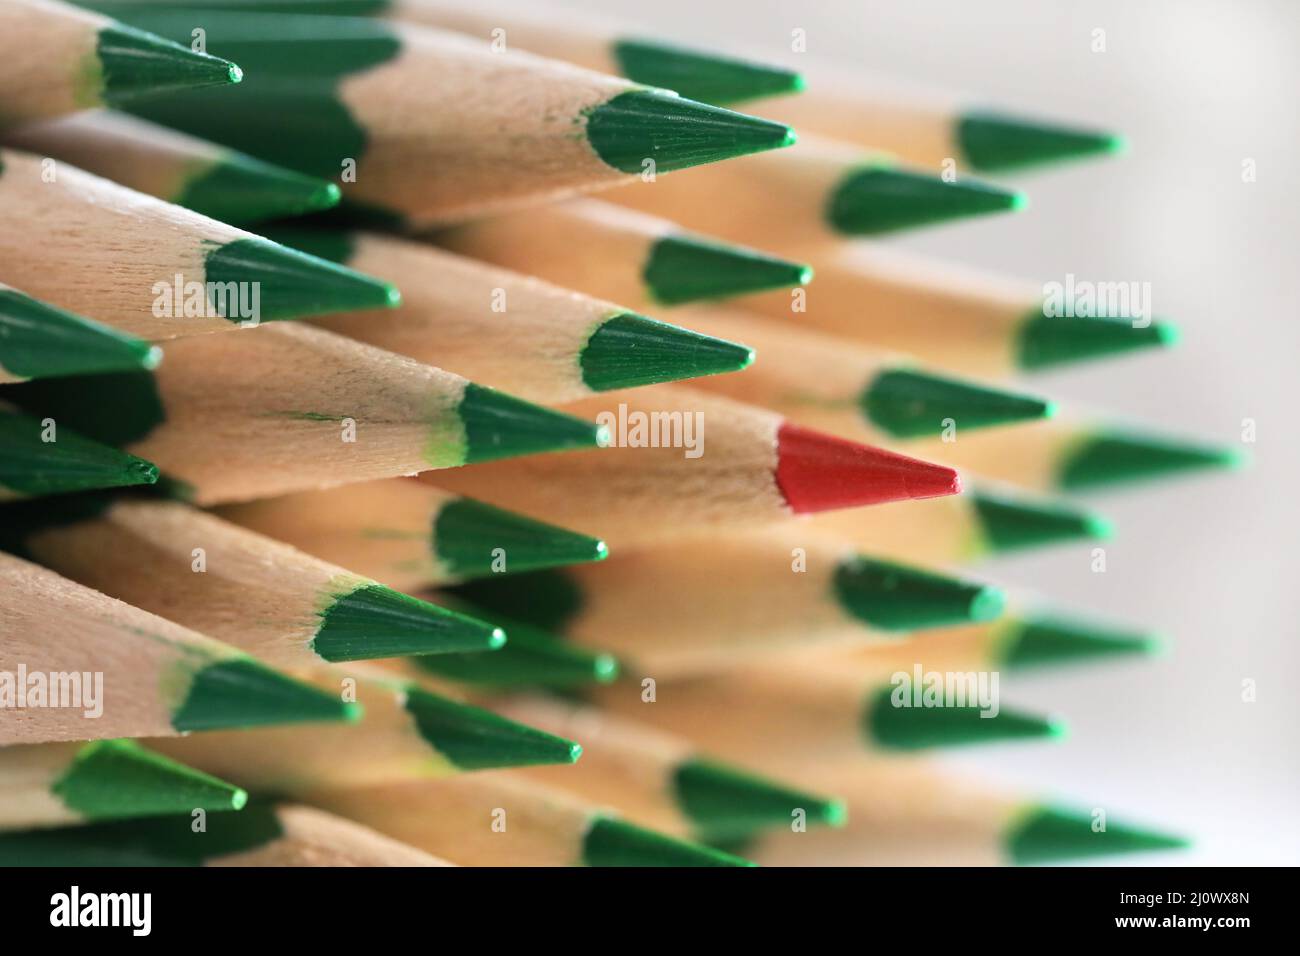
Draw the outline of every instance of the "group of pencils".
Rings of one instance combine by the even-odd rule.
[[[1145,631],[1081,618],[956,570],[988,555],[1106,538],[1107,520],[1061,496],[1236,462],[1234,453],[1062,408],[1014,382],[1021,374],[1173,344],[1173,327],[1146,314],[1047,314],[1037,282],[975,272],[891,249],[888,234],[1022,208],[1023,196],[976,177],[1118,151],[1120,139],[861,78],[802,74],[523,4],[409,0],[0,0],[0,865],[811,865],[1037,863],[1184,846],[1183,838],[1049,797],[1002,790],[932,760],[944,748],[1003,741],[1042,746],[1063,730],[1056,717],[899,690],[898,675],[994,676],[1147,654],[1156,644]]]

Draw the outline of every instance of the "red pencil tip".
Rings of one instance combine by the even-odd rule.
[[[786,422],[779,427],[777,438],[778,446],[777,483],[785,499],[795,513],[805,513],[905,500],[937,497],[960,493],[961,479],[953,469],[820,433]]]

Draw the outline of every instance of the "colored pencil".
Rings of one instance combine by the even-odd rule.
[[[74,374],[156,368],[162,356],[161,349],[111,328],[38,301],[14,289],[0,284],[0,384],[35,378]]]
[[[285,248],[248,233],[76,169],[68,163],[57,164],[54,180],[45,182],[41,158],[14,150],[0,150],[0,260],[5,263],[5,279],[34,297],[143,338],[156,340],[239,328],[242,323],[290,319],[324,312],[397,305],[400,297],[391,286],[336,265]]]
[[[202,91],[151,99],[131,106],[132,112],[305,173],[338,181],[346,200],[415,226],[458,221],[634,180],[649,167],[660,173],[790,145],[795,135],[788,127],[520,52],[493,52],[487,44],[454,33],[378,20],[208,11],[202,17],[210,50],[242,59],[248,80],[228,96],[208,96]],[[130,22],[172,38],[187,39],[196,22],[194,12],[132,10],[123,14]],[[343,160],[355,160],[355,169],[343,176]]]
[[[1164,478],[1208,468],[1235,469],[1245,464],[1245,452],[1225,447],[1213,447],[1191,440],[1158,434],[1129,426],[1075,418],[1035,423],[1020,430],[1007,429],[1000,433],[977,434],[942,446],[941,458],[996,480],[1013,481],[1022,486],[1045,491],[1081,492]],[[939,445],[926,445],[927,453],[938,454]]]
[[[337,205],[341,196],[337,185],[269,164],[250,156],[117,111],[93,111],[21,127],[3,134],[6,144],[42,156],[64,161],[90,173],[228,224],[244,224],[324,210]]]
[[[294,681],[233,648],[70,581],[53,572],[5,554],[0,555],[0,705],[18,712],[0,723],[0,745],[186,733],[190,731],[310,721],[354,720],[358,709],[339,698]]]
[[[628,666],[655,677],[732,667],[773,648],[816,648],[819,644],[890,640],[907,631],[993,619],[1001,612],[1004,597],[993,587],[865,556],[801,527],[782,527],[621,551],[604,563],[468,582],[453,590],[490,616],[496,613],[530,623],[579,646],[612,652]]]
[[[668,306],[800,286],[809,282],[813,273],[809,266],[684,230],[673,222],[596,199],[579,199],[487,218],[430,233],[426,238],[449,250],[536,277],[573,290],[648,311]]]
[[[408,596],[274,540],[176,502],[122,499],[100,494],[9,507],[0,545],[86,586],[241,649],[274,666],[292,669],[337,662],[407,655],[495,650],[506,642],[501,628]]]
[[[303,805],[253,804],[238,813],[220,814],[208,820],[203,831],[195,832],[190,815],[165,816],[60,829],[0,834],[0,865],[78,867],[186,867],[209,866],[254,867],[393,866],[412,867],[445,866],[450,864],[342,818]]]
[[[688,228],[736,242],[749,242],[784,255],[819,256],[851,237],[880,235],[1026,207],[1025,196],[967,177],[949,183],[933,171],[899,166],[891,159],[836,142],[804,137],[796,148],[768,156],[754,155],[712,170],[705,168],[612,191],[607,196],[611,201],[673,220]]]
[[[242,786],[251,792],[298,798],[320,788],[366,786],[418,779],[439,778],[485,769],[553,763],[572,764],[582,751],[579,745],[456,700],[421,689],[410,682],[392,679],[381,668],[353,666],[312,673],[313,684],[336,697],[346,694],[364,706],[364,719],[354,724],[316,725],[205,733],[182,738],[151,740],[149,745],[172,758]]]
[[[515,455],[595,445],[601,433],[599,427],[477,385],[455,375],[322,330],[300,325],[273,325],[240,335],[197,336],[171,343],[166,360],[156,372],[60,379],[56,387],[35,381],[6,387],[6,396],[36,418],[48,416],[156,462],[199,505],[238,501]]]
[[[878,444],[896,440],[923,438],[1053,417],[1056,405],[1042,398],[929,370],[903,356],[871,349],[852,342],[741,312],[713,307],[698,307],[677,316],[692,328],[725,337],[736,337],[757,351],[759,361],[739,374],[697,380],[691,386],[773,410],[800,424],[851,439]]]
[[[745,297],[741,305],[773,318],[793,321],[800,327],[914,355],[925,362],[960,373],[995,379],[1071,365],[1175,343],[1177,330],[1165,321],[1122,313],[1138,311],[1132,307],[1106,308],[1076,297],[1062,303],[1063,314],[1048,314],[1046,285],[981,271],[878,244],[858,244],[833,256],[819,257],[817,282],[795,301],[788,293]]]
[[[116,105],[142,95],[170,90],[239,83],[242,73],[237,65],[54,0],[7,0],[0,8],[0,128],[104,105]]]
[[[87,822],[169,814],[188,814],[197,809],[208,811],[241,810],[248,799],[243,790],[142,748],[130,740],[102,740],[89,743],[55,743],[0,747],[0,831],[79,824]]]
[[[798,514],[952,494],[961,489],[955,472],[919,460],[831,437],[785,421],[770,412],[677,386],[657,386],[649,390],[611,393],[567,406],[568,411],[609,424],[612,447],[566,456],[539,456],[511,464],[477,466],[422,475],[422,479],[446,490],[462,493],[599,537],[615,548],[719,528],[773,522]],[[659,447],[630,447],[627,440],[649,443],[653,437]]]
[[[798,819],[807,827],[844,825],[844,807],[840,801],[811,793],[745,771],[702,754],[686,741],[590,707],[535,695],[493,700],[495,711],[554,732],[583,738],[584,759],[568,768],[531,768],[517,773],[559,789],[570,791],[594,803],[613,807],[632,822],[678,837],[716,839],[790,825]]]
[[[888,554],[899,560],[938,565],[972,561],[982,557],[1068,543],[1109,539],[1113,532],[1110,522],[1100,514],[1064,501],[1021,494],[1015,489],[986,484],[968,488],[964,494],[943,500],[922,501],[887,509],[853,508],[810,518],[812,528],[862,549]]]
[[[311,795],[310,803],[370,827],[393,838],[463,866],[658,866],[662,867],[747,866],[751,864],[732,855],[636,826],[578,797],[510,773],[481,773],[447,780],[317,792]]]
[[[35,497],[94,489],[154,484],[159,476],[158,467],[150,462],[81,436],[54,420],[43,420],[16,413],[0,402],[0,502],[18,498]]]
[[[275,233],[278,241],[391,281],[403,290],[403,304],[390,315],[377,312],[352,313],[321,319],[315,323],[334,332],[452,371],[487,386],[505,388],[527,400],[553,404],[580,399],[599,392],[736,371],[753,360],[749,347],[655,320],[620,307],[417,242],[374,234],[300,231]]]
[[[383,479],[224,506],[216,511],[221,517],[333,563],[346,562],[350,569],[401,591],[414,591],[431,585],[496,574],[508,574],[574,563],[603,560],[609,552],[600,540],[466,498],[451,495],[423,482],[406,479]]]

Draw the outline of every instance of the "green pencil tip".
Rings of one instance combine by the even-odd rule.
[[[1183,837],[1109,821],[1095,811],[1089,812],[1054,806],[1038,806],[1030,809],[1003,835],[1009,857],[1017,865],[1050,863],[1071,859],[1125,853],[1186,849],[1192,844]]]
[[[1131,318],[1044,316],[1040,310],[1034,310],[1023,322],[1017,331],[1016,348],[1018,365],[1025,370],[1036,370],[1085,361],[1153,347],[1172,347],[1179,339],[1178,328],[1165,321],[1147,321],[1135,326]]]
[[[411,597],[378,584],[361,585],[334,599],[329,606],[320,611],[320,625],[312,642],[312,649],[329,663],[416,655],[487,651],[501,647],[506,641],[501,629],[469,616]]]
[[[653,161],[655,171],[661,173],[787,146],[793,142],[793,132],[785,125],[682,98],[661,90],[634,90],[620,94],[587,111],[586,137],[599,158],[614,169],[631,174],[642,174],[647,160]]]
[[[812,279],[812,269],[807,265],[777,258],[755,250],[690,234],[677,234],[664,237],[655,242],[643,270],[643,276],[652,297],[657,303],[675,305],[695,301],[723,298],[758,292],[804,285]]]
[[[803,88],[803,77],[798,73],[782,68],[684,48],[668,43],[630,39],[616,41],[611,49],[621,75],[638,83],[674,91],[685,97],[711,104],[733,103],[745,100],[794,92]]]
[[[457,578],[470,578],[490,575],[499,571],[503,559],[506,572],[524,571],[603,560],[609,555],[605,542],[595,538],[469,499],[461,498],[443,504],[434,519],[431,538],[432,548],[440,564],[451,575]]]
[[[876,164],[862,167],[845,175],[831,193],[824,215],[835,230],[848,235],[873,235],[992,213],[1022,208],[1025,199],[1021,195],[970,179],[949,182],[929,173]]]
[[[877,375],[860,396],[860,406],[867,419],[894,438],[936,437],[944,431],[946,421],[954,422],[958,430],[973,429],[1050,417],[1054,411],[1053,404],[1040,398],[912,369],[892,369]]]
[[[713,839],[749,834],[756,830],[790,824],[801,815],[811,825],[841,826],[846,818],[843,802],[809,794],[722,764],[696,758],[684,762],[673,776],[673,783],[678,803],[698,830]]]
[[[968,166],[983,171],[1002,171],[1093,156],[1122,152],[1126,145],[1124,138],[1111,133],[1072,128],[1029,120],[995,112],[968,112],[957,122],[957,139]]]
[[[961,706],[925,706],[923,686],[899,685],[873,692],[867,699],[862,713],[863,729],[868,739],[883,749],[908,750],[974,745],[1002,741],[1045,738],[1061,739],[1067,733],[1064,723],[1058,719],[1018,712],[996,705],[988,709],[972,704]]]
[[[993,587],[892,563],[855,556],[841,562],[834,573],[835,595],[845,611],[874,628],[889,631],[907,631],[995,619],[1001,614],[1005,601],[1001,591]]]
[[[1232,449],[1206,447],[1171,438],[1110,431],[1103,431],[1078,443],[1062,462],[1058,474],[1058,483],[1066,490],[1078,490],[1159,478],[1184,472],[1209,468],[1239,468],[1244,462],[1244,454]]]
[[[721,867],[754,866],[749,862],[721,851],[695,843],[676,839],[608,816],[598,816],[593,821],[583,840],[582,863],[590,867]]]
[[[1082,662],[1099,658],[1132,655],[1150,656],[1159,652],[1162,643],[1154,636],[1115,630],[1106,626],[1055,616],[1033,616],[1014,623],[1001,647],[1000,661],[1010,667],[1024,667]]]
[[[440,697],[413,687],[407,687],[405,707],[423,738],[455,767],[464,771],[481,769],[575,763],[583,749],[579,744],[513,721],[487,710]]]
[[[218,162],[188,182],[174,201],[201,214],[232,224],[251,223],[274,218],[297,216],[329,209],[338,204],[342,195],[336,184],[269,164],[239,153],[227,152]]]
[[[580,361],[584,383],[594,391],[604,391],[688,379],[740,370],[752,363],[754,353],[749,347],[630,313],[622,313],[605,320],[597,326],[581,353]]]
[[[159,469],[152,463],[109,446],[84,438],[52,421],[48,422],[0,410],[0,489],[22,497],[30,497],[107,488],[155,484],[159,477]]]
[[[157,367],[162,354],[160,349],[141,339],[35,300],[15,290],[0,287],[0,371],[22,379],[96,373],[149,370]]]
[[[400,303],[400,293],[390,284],[354,271],[346,267],[258,238],[247,238],[214,247],[205,256],[205,280],[219,288],[250,288],[258,290],[259,321],[283,320],[326,313],[393,307]],[[226,313],[230,321],[238,322],[251,317]],[[244,303],[243,295],[232,297]]]
[[[250,658],[239,658],[205,666],[194,675],[186,698],[172,716],[172,727],[181,732],[321,721],[355,721],[361,713],[357,705],[344,702],[341,698],[287,677]]]
[[[129,740],[105,740],[83,745],[68,769],[50,788],[68,808],[87,820],[113,819],[190,812],[195,809],[215,811],[239,810],[247,800],[246,791],[147,750]]]
[[[110,24],[99,31],[96,51],[100,99],[107,104],[117,104],[141,96],[162,92],[239,83],[243,76],[239,67],[228,61],[196,51],[143,31],[120,24]]]
[[[977,518],[984,546],[995,552],[1011,551],[1077,540],[1110,538],[1112,526],[1102,516],[1057,502],[1016,497],[986,489],[969,491],[968,496]]]
[[[465,433],[465,463],[482,462],[517,456],[599,446],[603,435],[608,440],[607,430],[591,422],[575,418],[473,383],[467,383],[458,409]]]

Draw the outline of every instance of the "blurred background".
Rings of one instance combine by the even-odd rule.
[[[1288,430],[1300,410],[1300,309],[1294,287],[1300,260],[1300,179],[1288,165],[1300,152],[1295,98],[1300,72],[1292,47],[1300,31],[1300,5],[1289,0],[1045,3],[1035,0],[908,2],[733,0],[605,0],[567,7],[609,14],[700,47],[728,48],[814,72],[821,66],[854,68],[969,94],[971,102],[1123,132],[1132,148],[1122,157],[1027,173],[1008,180],[1031,195],[1028,212],[912,234],[896,241],[911,248],[1039,281],[1149,281],[1155,313],[1181,326],[1181,347],[1033,378],[1032,385],[1067,406],[1082,405],[1162,429],[1239,447],[1245,418],[1257,423],[1252,467],[1244,472],[1200,475],[1090,499],[1118,525],[1101,574],[1092,572],[1090,548],[1065,548],[981,567],[998,583],[1032,587],[1065,607],[1156,629],[1170,641],[1164,658],[1004,679],[1005,701],[1049,710],[1069,719],[1072,733],[1062,744],[965,750],[955,761],[1002,780],[1193,836],[1197,846],[1189,853],[1123,858],[1125,864],[1294,864],[1300,861],[1296,795],[1300,790],[1300,650],[1300,510],[1291,484],[1300,476],[1300,446]],[[793,29],[806,30],[807,52],[790,52]],[[1243,680],[1255,681],[1256,702],[1243,702]],[[1242,182],[1246,159],[1256,162],[1257,181]],[[1091,50],[1097,29],[1105,30],[1105,52]],[[741,107],[762,115],[762,102]]]

